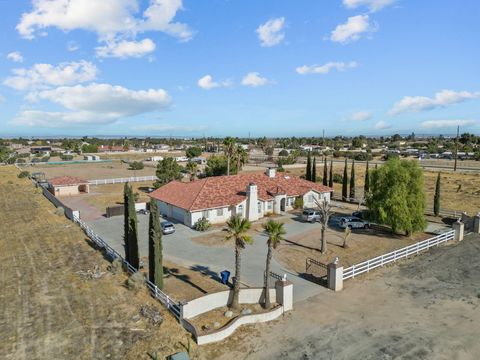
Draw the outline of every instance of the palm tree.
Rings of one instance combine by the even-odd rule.
[[[327,244],[325,236],[325,232],[328,224],[329,219],[332,213],[331,209],[331,205],[329,201],[325,198],[321,201],[314,197],[314,199],[319,209],[320,213],[320,222],[322,226],[321,231],[321,254],[325,254],[327,250]]]
[[[244,164],[246,164],[248,160],[248,152],[241,146],[237,146],[235,150],[235,152],[234,156],[236,160],[237,164],[237,172],[238,174]]]
[[[190,174],[190,181],[196,180],[195,179],[198,166],[198,164],[197,163],[193,161],[189,161],[186,165],[186,168]]]
[[[236,145],[235,143],[235,139],[231,137],[226,137],[223,142],[224,148],[224,152],[227,158],[227,175],[230,175],[230,168],[231,160],[235,152]]]
[[[239,296],[241,272],[241,250],[244,249],[246,244],[250,244],[254,241],[251,236],[246,233],[250,228],[251,224],[248,220],[243,218],[239,215],[233,215],[227,223],[227,234],[226,239],[229,240],[233,238],[235,242],[235,277],[234,282],[233,297],[232,302],[230,306],[235,309],[239,307]]]
[[[283,223],[272,220],[268,220],[263,226],[264,232],[268,235],[268,239],[267,244],[268,248],[266,262],[266,268],[264,277],[265,297],[265,309],[269,309],[271,307],[270,300],[270,291],[269,293],[270,286],[269,282],[270,278],[270,264],[272,256],[273,249],[276,248],[280,241],[283,240],[283,235],[287,234],[283,227]]]

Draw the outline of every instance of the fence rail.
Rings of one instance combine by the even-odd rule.
[[[306,271],[310,270],[308,269],[313,265],[311,264],[316,265],[322,268],[327,269],[328,267],[327,265],[316,260],[312,258],[308,258],[307,256],[305,263],[305,265]]]
[[[284,277],[286,280],[286,274],[283,276],[279,274],[272,271],[270,271],[269,276],[277,280],[284,280]]]
[[[104,250],[107,257],[112,260],[119,259],[123,262],[127,269],[129,273],[134,273],[139,271],[134,267],[121,256],[117,251],[112,248],[99,236],[84,222],[77,217],[75,215],[72,220],[80,226],[80,227],[86,234],[99,248]],[[158,288],[157,286],[147,279],[145,279],[146,286],[147,286],[153,296],[157,299],[168,309],[172,312],[177,319],[181,318],[180,317],[180,309],[179,304]]]
[[[119,183],[134,182],[149,181],[153,181],[157,180],[157,176],[143,176],[139,177],[130,177],[122,178],[104,179],[88,180],[89,185],[97,185],[112,184]]]
[[[434,246],[438,246],[440,244],[454,239],[455,230],[450,230],[450,231],[434,237],[391,252],[374,258],[344,269],[343,276],[343,280],[349,279],[369,271],[400,259],[405,258],[411,255],[415,255]]]

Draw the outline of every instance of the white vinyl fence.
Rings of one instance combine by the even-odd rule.
[[[154,181],[158,179],[156,176],[143,176],[139,177],[132,177],[120,178],[106,179],[88,180],[89,185],[95,185],[114,184],[118,183],[135,182],[150,181]]]
[[[124,263],[127,268],[129,273],[134,273],[138,270],[129,263],[116,251],[112,248],[99,236],[84,222],[77,217],[73,217],[73,221],[79,225],[80,227],[87,235],[99,248],[104,250],[106,255],[112,260],[119,258]],[[180,309],[178,303],[170,298],[169,296],[160,290],[157,286],[147,279],[145,279],[146,284],[148,288],[151,292],[153,296],[157,299],[168,309],[172,312],[177,319],[181,318],[180,317]]]
[[[367,272],[376,268],[406,257],[418,254],[422,251],[426,250],[434,246],[438,246],[440,244],[454,239],[455,230],[451,230],[440,235],[434,237],[411,245],[394,251],[354,265],[343,270],[343,280],[346,280]]]

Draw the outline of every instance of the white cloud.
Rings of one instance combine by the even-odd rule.
[[[374,128],[379,130],[383,130],[391,128],[391,125],[387,124],[386,122],[382,120],[382,121],[377,122],[374,127]]]
[[[24,59],[20,52],[16,51],[9,53],[7,56],[8,59],[14,62],[17,62],[22,63]]]
[[[227,80],[225,80],[220,82],[214,81],[212,76],[207,74],[198,80],[197,84],[200,88],[208,90],[215,88],[222,87],[226,87],[231,86],[231,81]]]
[[[80,49],[80,46],[74,41],[69,41],[67,45],[67,50],[71,52],[72,52],[76,51]]]
[[[350,119],[353,121],[364,121],[368,120],[372,118],[372,113],[368,111],[359,111],[351,114]]]
[[[419,112],[447,106],[463,102],[467,100],[480,98],[480,92],[476,92],[474,93],[466,91],[462,91],[458,92],[450,90],[443,90],[436,93],[433,98],[418,96],[414,97],[410,96],[405,97],[395,104],[389,113],[393,115],[406,112]]]
[[[271,47],[276,45],[280,43],[285,37],[285,33],[282,31],[284,27],[285,23],[285,17],[270,19],[265,23],[259,26],[256,30],[259,39],[261,43],[261,46],[266,47]]]
[[[154,42],[151,39],[147,38],[140,41],[131,41],[123,40],[118,42],[114,41],[110,42],[111,41],[107,42],[105,46],[97,47],[96,50],[96,55],[99,57],[107,57],[124,58],[133,57],[138,58],[150,53],[154,51],[156,46]]]
[[[358,40],[362,36],[360,35],[364,33],[376,31],[376,27],[370,24],[368,15],[356,15],[358,16],[349,17],[346,23],[338,25],[331,33],[330,40],[334,42],[346,43]]]
[[[203,125],[189,126],[176,125],[166,124],[149,124],[151,125],[146,125],[138,126],[133,128],[134,130],[151,131],[161,132],[170,131],[195,132],[197,132],[204,131],[208,129],[208,127]]]
[[[163,111],[169,107],[171,100],[167,92],[162,89],[132,90],[119,86],[113,86],[109,84],[99,84],[93,83],[86,86],[78,85],[71,87],[64,86],[49,90],[40,91],[34,95],[35,100],[47,100],[62,106],[69,111],[59,112],[48,112],[37,110],[28,110],[22,112],[11,122],[15,125],[59,127],[67,127],[71,125],[100,124],[112,123],[121,118],[159,111]]]
[[[360,6],[364,6],[368,7],[371,12],[375,12],[380,10],[383,8],[393,4],[397,1],[395,0],[343,0],[343,2],[344,6],[350,9],[354,9],[360,7]]]
[[[476,124],[478,122],[474,120],[428,120],[430,121],[425,121],[421,123],[421,127],[424,129],[433,129],[450,128],[454,128],[458,126],[468,126]]]
[[[306,65],[296,68],[296,72],[302,75],[309,74],[327,74],[333,69],[339,71],[343,71],[350,68],[355,68],[358,64],[354,61],[348,63],[340,62],[329,62],[323,65],[314,65],[308,66]]]
[[[149,31],[156,31],[163,32],[184,41],[188,41],[193,37],[193,33],[187,25],[179,22],[173,22],[177,12],[183,9],[182,0],[150,0],[149,6],[139,15],[141,11],[140,6],[141,1],[136,0],[34,0],[32,11],[23,14],[16,28],[22,37],[32,40],[38,32],[50,27],[54,27],[66,32],[76,29],[80,29],[97,33],[99,42],[114,42],[119,43],[125,40],[134,40],[138,33]]]
[[[36,64],[29,68],[12,69],[14,75],[6,79],[3,84],[18,90],[27,90],[44,89],[49,87],[75,84],[94,80],[98,73],[98,69],[93,63],[84,60],[77,62],[69,62],[61,63],[56,66],[49,64]]]
[[[242,85],[247,86],[253,87],[257,87],[265,85],[269,82],[267,78],[263,77],[257,72],[250,72],[244,76],[241,82]]]

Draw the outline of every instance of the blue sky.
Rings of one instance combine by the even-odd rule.
[[[0,135],[113,135],[260,136],[321,136],[323,128],[327,135],[378,135],[395,133],[453,134],[458,124],[464,132],[480,133],[480,48],[478,44],[480,5],[479,1],[435,0],[283,0],[211,0],[207,1],[179,0],[35,0],[0,1],[1,22],[0,63]]]

